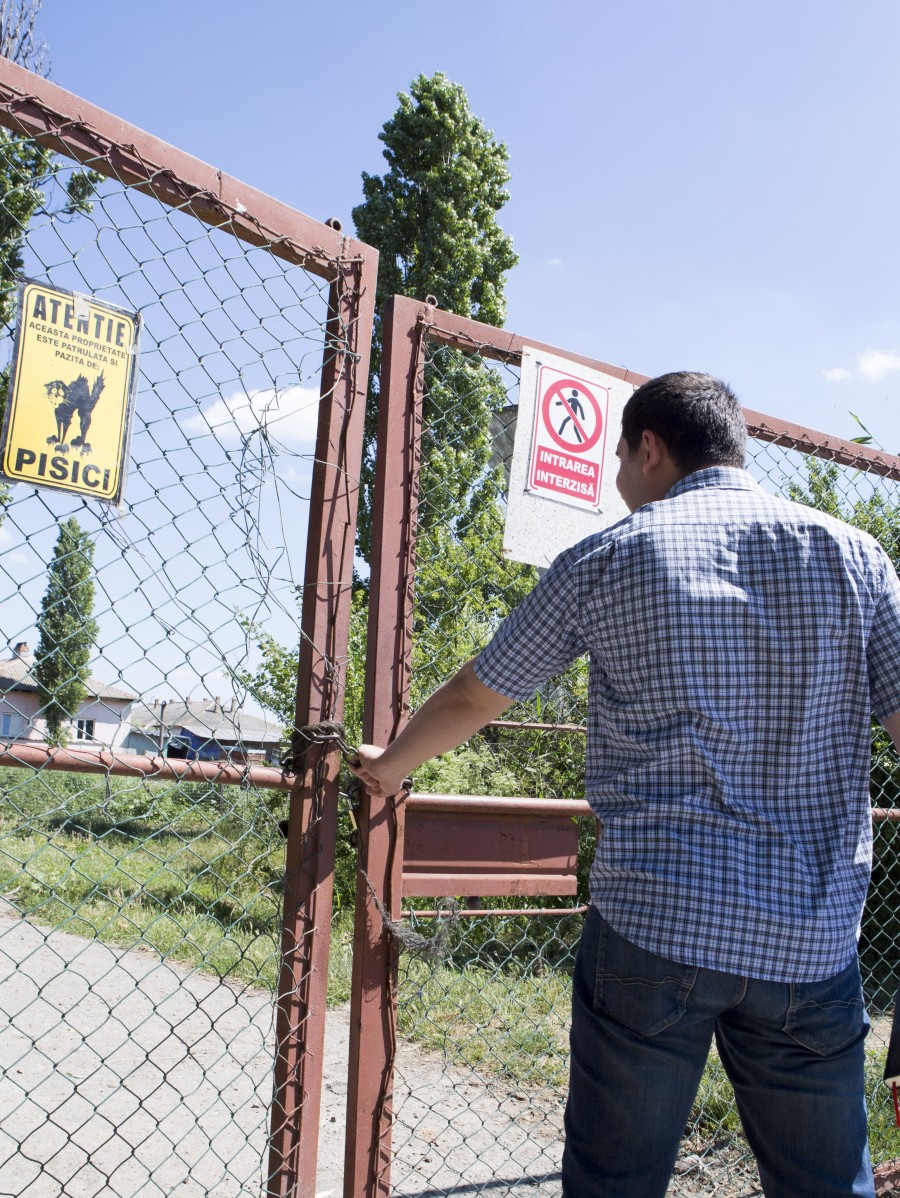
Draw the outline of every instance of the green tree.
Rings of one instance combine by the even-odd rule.
[[[274,713],[282,725],[286,743],[293,728],[299,654],[297,647],[285,646],[263,627],[242,615],[238,617],[249,641],[258,649],[261,659],[255,670],[237,670],[236,678],[262,707]],[[353,744],[361,736],[363,688],[364,683],[367,606],[365,594],[357,590],[352,596],[349,637],[344,719],[348,740]]]
[[[48,584],[37,623],[39,639],[35,657],[35,675],[50,742],[63,745],[68,739],[66,725],[75,715],[85,696],[89,666],[99,627],[93,617],[94,595],[93,562],[94,544],[72,516],[62,524],[49,569]]]
[[[371,543],[371,511],[384,301],[395,293],[423,297],[433,294],[444,309],[500,325],[505,315],[504,276],[517,259],[495,216],[507,199],[507,152],[471,111],[464,89],[439,73],[415,79],[380,134],[389,170],[382,176],[363,175],[364,201],[352,211],[358,234],[380,250],[380,258],[359,520],[361,553],[368,559]],[[476,355],[442,349],[432,356],[426,370],[426,432],[418,518],[418,633],[431,637],[432,648],[421,645],[420,662],[440,656],[446,671],[473,647],[474,629],[485,627],[486,618],[462,621],[463,583],[478,573],[485,598],[503,586],[505,574],[533,580],[532,570],[502,564],[499,541],[502,519],[497,502],[501,494],[499,472],[490,470],[490,415],[505,403],[506,393],[495,372]],[[285,665],[297,656],[259,629],[247,628],[263,655],[262,666],[245,680],[260,701],[285,718],[294,701]],[[354,656],[364,654],[364,635],[353,635],[347,694],[348,722],[361,710],[362,665]],[[353,629],[364,627],[364,607],[355,606]]]
[[[470,110],[465,90],[439,72],[431,76],[421,75],[410,84],[410,94],[399,93],[399,107],[379,135],[389,169],[382,176],[363,174],[364,201],[352,211],[358,235],[380,251],[359,521],[359,547],[367,561],[370,553],[374,454],[385,299],[396,293],[422,299],[432,295],[442,309],[498,326],[505,320],[504,278],[517,261],[510,238],[499,226],[496,215],[508,199],[508,151]],[[490,455],[489,413],[504,402],[504,389],[479,357],[441,349],[429,365],[426,380],[425,422],[430,431],[422,478],[425,522],[431,507],[461,515],[466,506],[483,499],[474,486],[483,475]]]
[[[0,327],[10,326],[15,313],[18,283],[24,266],[24,247],[26,232],[32,220],[42,213],[50,217],[69,216],[92,211],[91,197],[102,175],[92,170],[70,170],[61,182],[66,197],[62,205],[50,210],[47,199],[47,187],[64,168],[65,162],[48,148],[31,139],[0,128]],[[43,76],[49,73],[47,47],[35,32],[35,21],[42,7],[42,0],[0,0],[0,55]],[[7,367],[0,370],[0,428],[4,417],[10,373]],[[10,490],[4,484],[0,488],[0,524],[5,517]]]

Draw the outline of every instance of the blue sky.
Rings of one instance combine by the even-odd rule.
[[[500,218],[521,258],[508,283],[510,329],[647,373],[685,367],[707,369],[730,380],[746,405],[848,437],[859,433],[849,413],[856,412],[889,449],[900,449],[900,278],[897,271],[900,126],[900,7],[892,2],[717,0],[535,3],[531,0],[459,0],[451,7],[405,3],[317,5],[280,1],[122,1],[95,18],[89,6],[46,0],[41,28],[50,47],[54,81],[318,218],[338,216],[349,226],[351,208],[360,200],[360,171],[381,171],[379,130],[414,75],[441,70],[465,86],[473,109],[510,149],[511,199]]]
[[[509,329],[651,375],[680,368],[709,370],[729,380],[746,406],[840,436],[858,436],[854,411],[888,450],[900,450],[900,221],[900,71],[900,5],[889,2],[652,0],[539,4],[529,0],[459,0],[451,7],[349,1],[338,7],[274,1],[122,0],[102,12],[64,0],[45,0],[42,23],[56,83],[319,219],[338,216],[348,229],[361,193],[360,173],[384,170],[378,133],[414,76],[441,70],[466,88],[473,109],[510,149],[511,199],[499,217],[521,257],[508,279]],[[120,523],[53,491],[10,515],[0,534],[9,592],[3,599],[6,637],[30,640],[59,519],[73,509],[97,538],[104,602],[97,676],[121,679],[146,695],[231,694],[229,669],[247,660],[235,607],[290,644],[296,641],[294,587],[301,580],[317,358],[301,334],[305,316],[319,329],[321,295],[299,295],[297,345],[265,350],[266,381],[254,381],[240,363],[279,317],[260,290],[221,363],[173,376],[172,353],[182,368],[215,323],[214,304],[202,329],[180,322],[177,286],[156,292],[138,221],[130,221],[122,239],[133,243],[130,269],[110,298],[148,315],[127,519]],[[199,480],[235,450],[222,429],[252,433],[263,424],[282,442],[277,489],[261,458],[246,519],[272,508],[258,543],[201,499]],[[192,484],[182,495],[157,444],[154,390],[181,407]],[[88,290],[109,283],[110,266],[95,247],[62,256],[54,282]],[[152,341],[176,320],[178,349]],[[65,237],[97,239],[91,224],[75,222]],[[185,503],[207,524],[186,531]]]

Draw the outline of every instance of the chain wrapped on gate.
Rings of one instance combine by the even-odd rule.
[[[431,937],[426,937],[399,921],[393,919],[365,871],[361,869],[361,873],[386,932],[401,951],[437,961],[447,956],[449,937],[458,922],[459,902],[450,895],[439,901],[435,917],[438,926]],[[304,772],[307,754],[313,746],[336,747],[349,766],[359,765],[358,751],[346,741],[344,725],[336,721],[323,721],[317,724],[304,726],[294,730],[288,750],[282,756],[281,763],[285,773],[298,774]],[[404,779],[403,788],[396,797],[401,803],[411,789],[412,779]],[[288,836],[288,821],[282,820],[279,825],[283,835]],[[362,784],[355,778],[348,789],[351,793]],[[351,817],[356,832],[356,823],[351,799]],[[447,912],[447,919],[440,918],[442,912]]]

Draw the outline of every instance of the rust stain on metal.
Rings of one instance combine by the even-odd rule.
[[[498,917],[510,918],[515,917],[555,917],[562,918],[567,916],[584,915],[589,909],[588,905],[580,905],[575,907],[547,908],[530,907],[513,909],[507,908],[491,908],[461,909],[454,914],[456,919]],[[441,916],[446,917],[446,910],[432,909],[405,910],[402,917],[407,920],[418,918],[435,918]]]
[[[307,541],[295,710],[295,727],[342,718],[344,670],[348,648],[356,521],[369,351],[373,323],[377,255],[373,255],[354,276],[338,275],[330,287]],[[338,763],[319,745],[304,776],[297,778],[290,802],[276,1024],[276,1046],[268,1176],[268,1198],[314,1198],[322,1087],[322,1073],[338,800]]]

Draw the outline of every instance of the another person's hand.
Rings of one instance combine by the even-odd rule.
[[[400,792],[405,781],[405,774],[390,767],[390,754],[387,763],[384,762],[385,749],[372,745],[361,745],[358,750],[356,759],[349,767],[363,783],[371,795],[391,796]]]

